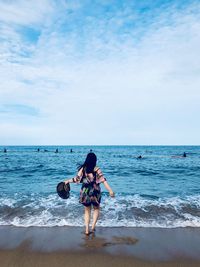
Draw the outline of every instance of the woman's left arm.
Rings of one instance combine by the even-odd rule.
[[[65,184],[72,183],[79,183],[81,179],[83,174],[82,173],[82,167],[78,172],[76,176],[70,179],[64,181]]]

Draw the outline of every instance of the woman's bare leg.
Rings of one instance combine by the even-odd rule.
[[[85,220],[85,226],[86,228],[85,233],[88,234],[89,234],[89,227],[90,221],[91,207],[89,206],[90,207],[85,207],[85,212],[84,216]]]
[[[98,219],[99,217],[99,212],[100,208],[99,207],[95,207],[94,205],[93,209],[94,207],[93,215],[92,230],[95,231],[95,227]]]

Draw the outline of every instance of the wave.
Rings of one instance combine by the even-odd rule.
[[[101,214],[98,224],[99,226],[110,227],[116,227],[120,226],[127,227],[157,227],[164,228],[187,227],[200,227],[200,195],[188,196],[184,198],[178,197],[164,198],[160,198],[156,196],[146,195],[133,195],[117,194],[115,198],[109,198],[104,192],[103,195]],[[84,225],[83,216],[83,208],[78,202],[78,193],[74,193],[68,200],[62,200],[55,194],[51,194],[44,196],[32,193],[28,195],[16,194],[12,197],[4,196],[0,196],[0,225],[11,225],[23,227],[36,226],[46,226],[50,227],[55,226],[80,226]]]

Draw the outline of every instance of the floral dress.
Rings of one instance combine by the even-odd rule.
[[[78,183],[82,183],[82,185],[80,193],[79,202],[85,206],[88,206],[93,205],[98,207],[100,205],[101,199],[101,192],[100,183],[104,183],[106,180],[106,179],[100,169],[101,168],[95,167],[92,173],[88,174],[86,173],[85,168],[81,168],[78,173],[78,175],[74,178],[74,182]]]

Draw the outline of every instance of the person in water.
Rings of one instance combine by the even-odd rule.
[[[109,185],[100,168],[96,166],[97,158],[95,154],[93,153],[88,153],[84,163],[78,168],[78,172],[76,176],[74,178],[64,181],[65,184],[70,183],[82,183],[80,194],[79,202],[84,205],[84,210],[85,228],[86,226],[85,233],[87,235],[91,234],[90,233],[95,231],[95,227],[98,219],[99,218],[99,214],[101,198],[101,191],[100,184],[103,183],[105,187],[108,191],[111,197],[114,197],[114,193]],[[91,212],[92,206],[94,210],[93,213],[93,219],[91,232],[90,232],[89,228],[90,222]]]

